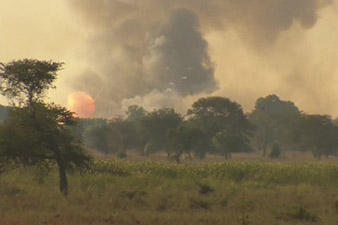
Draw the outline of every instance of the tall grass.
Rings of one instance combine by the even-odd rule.
[[[236,225],[250,224],[254,225],[325,224],[337,224],[338,219],[337,208],[338,197],[337,193],[338,165],[330,162],[324,163],[313,162],[303,163],[266,163],[229,161],[221,163],[176,164],[172,163],[148,162],[120,160],[96,160],[90,169],[81,173],[69,173],[69,196],[65,198],[58,191],[58,173],[54,167],[47,176],[40,180],[41,172],[38,168],[10,168],[0,175],[0,225],[24,224],[29,225],[43,224],[94,225],[109,225],[114,224],[125,225],[146,224],[167,225],[171,224],[180,225],[221,225],[225,224]]]
[[[133,175],[172,178],[189,178],[196,179],[211,178],[236,182],[259,182],[278,185],[303,184],[334,185],[338,185],[338,164],[332,163],[309,162],[285,163],[263,163],[243,161],[245,162],[232,161],[219,163],[180,164],[157,162],[143,162],[137,161],[115,160],[108,161],[106,160],[96,160],[88,173],[107,174],[125,176],[129,176]]]

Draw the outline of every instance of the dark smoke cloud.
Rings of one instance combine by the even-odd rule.
[[[143,64],[145,77],[152,89],[157,89],[161,91],[174,91],[183,96],[204,92],[210,92],[215,90],[216,84],[214,77],[214,70],[207,51],[207,44],[198,30],[199,24],[197,16],[190,11],[183,9],[176,9],[169,18],[169,23],[161,28],[159,34],[151,35],[155,37],[150,38],[148,45],[149,53],[143,57]]]
[[[88,39],[86,57],[90,68],[72,82],[72,86],[78,91],[88,91],[93,96],[97,96],[97,108],[102,115],[109,115],[107,108],[112,105],[117,107],[126,99],[147,97],[151,93],[163,93],[174,92],[175,96],[186,96],[201,93],[208,93],[214,91],[217,87],[217,82],[214,77],[214,67],[208,53],[208,45],[203,36],[210,31],[223,31],[231,28],[236,30],[244,42],[254,49],[269,48],[278,38],[282,32],[288,30],[293,24],[297,23],[305,29],[311,28],[316,23],[318,10],[332,1],[330,0],[69,0],[71,6],[76,14],[81,14],[87,27],[92,31]]]

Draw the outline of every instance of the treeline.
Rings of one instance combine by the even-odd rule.
[[[111,119],[78,119],[78,125],[73,129],[77,136],[83,138],[87,147],[105,154],[115,154],[122,158],[127,157],[127,150],[134,150],[146,156],[156,152],[165,152],[169,158],[179,162],[182,155],[189,158],[195,157],[204,158],[208,154],[217,154],[230,159],[232,153],[243,152],[261,151],[264,157],[268,156],[277,158],[282,156],[287,151],[311,151],[314,157],[320,159],[323,155],[327,157],[337,154],[338,146],[338,127],[329,115],[312,115],[303,113],[291,101],[284,101],[274,94],[258,99],[252,112],[245,115],[240,104],[223,97],[213,97],[201,98],[194,103],[184,116],[180,114],[171,108],[163,108],[148,112],[140,106],[134,105],[130,106],[124,115]]]

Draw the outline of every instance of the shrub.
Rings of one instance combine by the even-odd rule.
[[[197,184],[199,188],[199,192],[201,195],[205,195],[210,193],[214,191],[214,188],[210,186],[207,184],[199,184],[201,183]]]
[[[200,199],[190,199],[190,208],[193,209],[209,209],[210,207],[209,201],[208,203],[207,201]]]
[[[292,206],[294,207],[290,207],[285,213],[285,211],[280,214],[277,218],[278,219],[289,221],[292,220],[297,221],[316,222],[318,218],[316,217],[318,216],[311,212],[310,212],[307,210],[302,206]]]
[[[275,143],[273,146],[269,155],[270,158],[280,158],[281,156],[281,149],[279,145]]]
[[[126,152],[122,151],[121,150],[118,154],[118,156],[120,159],[124,159],[128,157],[127,156]]]

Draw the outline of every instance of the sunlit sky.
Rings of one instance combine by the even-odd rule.
[[[248,36],[252,35],[248,26],[239,27],[239,23],[229,24],[221,29],[214,29],[201,17],[203,37],[208,42],[208,51],[215,68],[215,78],[218,82],[218,89],[210,94],[201,93],[190,96],[181,97],[175,95],[169,103],[183,111],[195,100],[199,97],[209,95],[218,95],[227,97],[240,103],[246,111],[251,111],[257,98],[272,94],[276,94],[284,100],[292,100],[303,112],[329,114],[338,117],[338,3],[335,2],[319,9],[316,23],[311,27],[305,28],[295,21],[291,26],[281,31],[276,39],[269,43],[259,47],[243,37],[242,29],[248,29]],[[7,62],[14,59],[29,58],[44,59],[65,62],[64,68],[60,73],[57,83],[57,89],[50,92],[49,99],[63,105],[67,105],[68,95],[73,92],[84,91],[70,84],[81,78],[80,74],[89,69],[101,72],[100,63],[96,62],[91,65],[90,57],[92,45],[88,49],[89,41],[93,42],[93,33],[100,31],[92,24],[88,23],[89,14],[75,7],[82,1],[70,0],[1,0],[0,15],[0,62]],[[150,107],[160,107],[163,96],[155,98],[150,94],[146,96],[121,96],[117,103],[108,105],[115,108],[100,114],[107,116],[115,114],[122,111],[126,104],[139,104]],[[111,79],[116,79],[117,86],[132,85],[120,78],[121,74],[112,74]],[[125,57],[113,51],[111,60]],[[110,0],[132,4],[138,1]],[[100,38],[94,40],[100,43]],[[7,102],[2,98],[1,103]],[[110,2],[106,0],[96,2]],[[103,85],[102,89],[109,89]]]

